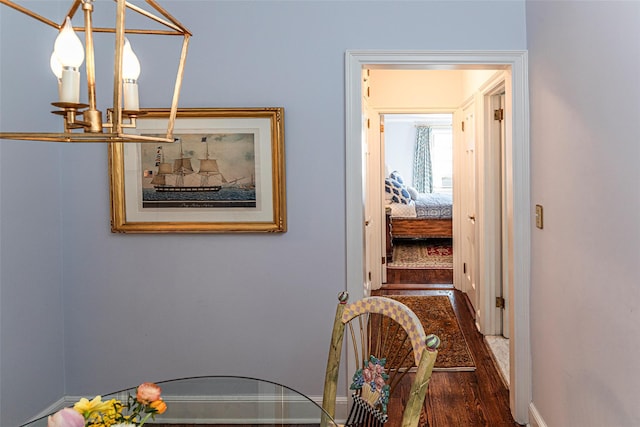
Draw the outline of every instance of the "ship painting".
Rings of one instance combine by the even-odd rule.
[[[257,207],[256,196],[256,179],[254,137],[252,133],[228,134],[188,134],[176,135],[174,143],[151,146],[147,144],[141,144],[141,156],[143,176],[142,187],[142,208],[149,208],[253,208]]]
[[[218,168],[217,159],[209,159],[209,144],[204,136],[202,141],[206,146],[206,157],[200,160],[200,165],[197,174],[201,175],[200,185],[185,185],[184,180],[186,175],[195,173],[191,163],[191,158],[185,156],[182,145],[182,140],[178,139],[180,146],[180,157],[174,159],[173,164],[165,161],[161,146],[158,150],[160,160],[156,174],[151,181],[156,192],[218,192],[227,181]],[[213,177],[218,177],[222,185],[210,185],[209,180]],[[168,185],[168,176],[175,176],[175,185]]]

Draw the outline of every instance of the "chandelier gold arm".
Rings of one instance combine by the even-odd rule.
[[[0,4],[3,4],[12,8],[37,20],[47,25],[51,26],[60,30],[61,26],[60,25],[32,11],[28,9],[9,0],[0,0]]]
[[[66,15],[67,16],[71,19],[72,18],[73,18],[75,14],[82,2],[82,0],[74,0],[69,10]]]
[[[146,17],[170,28],[171,28],[177,32],[183,34],[185,33],[191,35],[181,24],[170,15],[166,13],[162,7],[152,0],[148,0],[148,4],[155,4],[156,9],[162,13],[166,17],[172,21],[170,22],[164,20],[141,8],[128,2],[125,3],[130,9],[137,12]]]
[[[124,43],[125,0],[118,0],[117,3],[115,29],[116,29],[115,38],[114,82],[112,126],[111,132],[119,134],[122,132],[122,98],[123,94],[122,77],[123,49]]]
[[[171,139],[172,138],[176,115],[177,115],[178,100],[181,89],[181,85],[183,78],[184,70],[190,37],[189,35],[185,34],[177,75],[172,104],[168,121],[167,131],[166,138]]]
[[[83,2],[82,7],[84,12],[86,55],[86,68],[89,109],[83,112],[83,118],[89,125],[85,128],[87,132],[96,133],[102,132],[102,115],[97,109],[95,79],[95,63],[94,46],[92,26],[93,3],[89,2]]]

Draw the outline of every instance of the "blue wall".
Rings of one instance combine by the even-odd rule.
[[[640,207],[640,152],[637,124],[640,113],[640,39],[637,35],[640,24],[640,2],[549,2],[527,1],[527,25],[530,71],[532,203],[544,205],[544,230],[532,229],[531,326],[534,405],[547,426],[640,426],[640,408],[636,399],[640,392],[640,376],[635,368],[640,350],[640,270],[640,223],[637,218]]]
[[[51,144],[2,141],[0,145],[0,425],[12,426],[61,398],[64,393],[64,359],[62,234],[61,165],[60,148]],[[55,94],[55,77],[34,74],[32,61],[46,54],[41,34],[31,34],[15,27],[26,20],[14,18],[18,15],[0,5],[0,127],[3,131],[20,130],[44,131],[57,122],[48,111],[52,108],[46,95],[50,85]],[[16,55],[25,56],[27,64],[23,63]],[[48,12],[56,12],[57,7],[47,7]],[[22,49],[22,43],[28,44],[29,49]],[[53,46],[47,40],[46,50]]]
[[[16,424],[64,395],[90,395],[151,380],[206,374],[245,374],[281,382],[314,396],[320,396],[337,293],[345,288],[344,54],[347,49],[450,50],[525,50],[524,3],[520,1],[421,2],[299,1],[176,1],[161,3],[193,32],[180,106],[185,107],[227,107],[284,106],[288,214],[289,232],[281,235],[116,235],[109,232],[109,196],[106,146],[91,145],[71,146],[1,142],[0,153],[2,163],[0,205],[2,241],[0,264],[2,324],[0,386],[3,426]],[[58,124],[44,114],[56,93],[47,64],[55,33],[42,30],[14,12],[3,10],[0,16],[2,47],[0,130],[23,129],[32,117],[21,117],[12,110],[40,113],[35,125]],[[141,39],[134,44],[143,66],[140,91],[142,107],[156,107],[168,104],[160,77],[173,74],[173,59],[152,56],[169,52],[174,42],[161,49]],[[8,46],[12,31],[22,34],[32,29],[39,31],[29,55]],[[108,78],[98,102],[110,102]],[[12,312],[29,313],[30,323],[22,324]],[[111,68],[109,61],[98,57],[98,67]],[[45,387],[36,397],[30,391],[44,382]],[[15,177],[29,165],[30,171]]]

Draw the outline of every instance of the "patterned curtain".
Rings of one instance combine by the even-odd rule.
[[[428,126],[416,126],[417,134],[414,154],[413,171],[413,184],[417,191],[423,193],[433,193],[433,186],[432,167],[430,150],[431,132],[431,128]]]

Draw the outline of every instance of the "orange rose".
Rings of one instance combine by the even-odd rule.
[[[136,397],[137,401],[144,404],[148,404],[155,401],[159,400],[161,395],[161,388],[157,385],[153,383],[142,383],[137,389]]]
[[[157,414],[162,414],[166,411],[167,407],[166,403],[160,398],[158,400],[151,402],[149,406],[153,409],[155,409]]]

